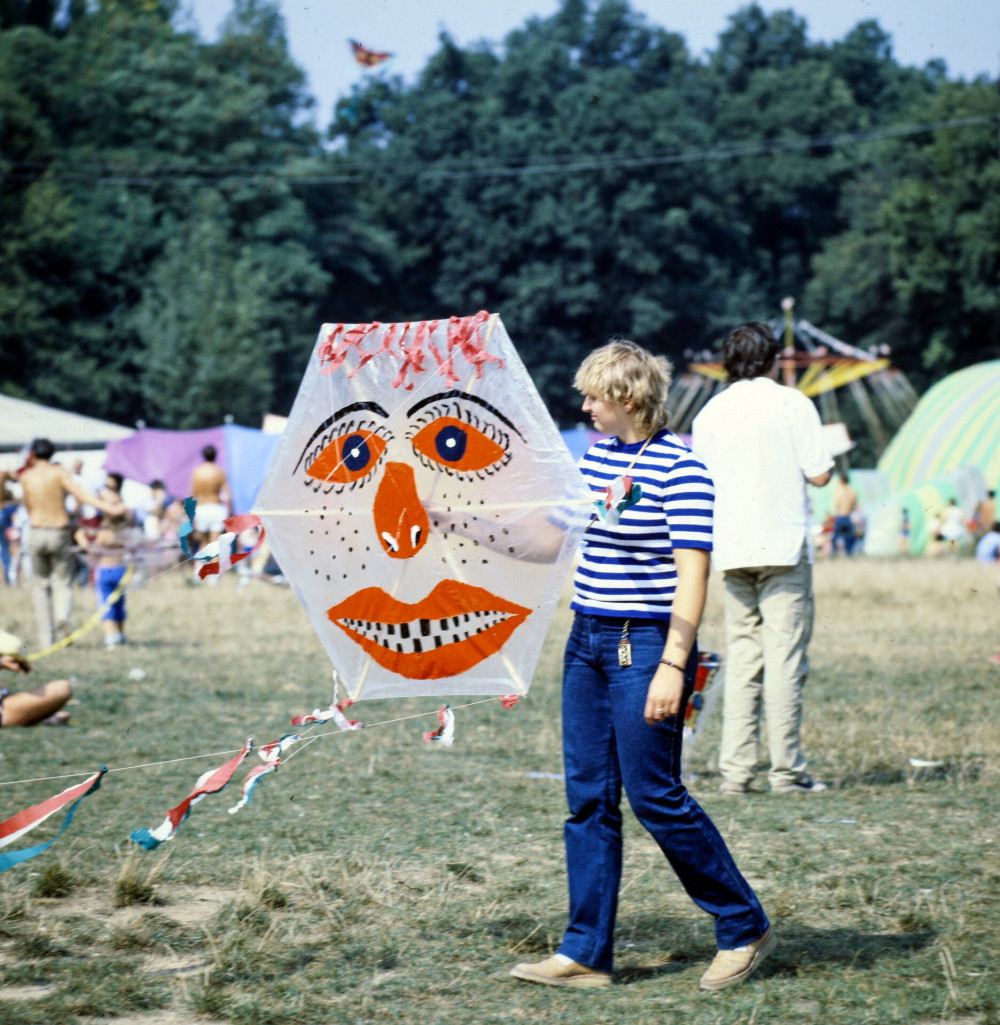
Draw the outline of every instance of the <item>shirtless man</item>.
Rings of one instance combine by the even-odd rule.
[[[105,500],[88,492],[75,480],[66,468],[50,462],[56,450],[49,439],[36,439],[31,446],[31,463],[20,475],[24,505],[28,513],[30,524],[29,550],[32,567],[32,584],[37,627],[41,646],[48,647],[53,643],[56,631],[67,632],[72,605],[72,585],[76,564],[73,548],[73,532],[66,506],[66,495],[71,495],[81,504],[89,504],[110,515],[124,515],[128,510],[120,499]]]
[[[217,450],[210,444],[202,449],[203,462],[192,470],[190,492],[197,503],[194,516],[192,538],[196,550],[216,540],[224,529],[224,521],[229,514],[229,492],[226,474],[216,463]]]
[[[837,554],[838,542],[842,542],[845,554],[851,556],[855,543],[855,530],[852,515],[858,508],[858,495],[849,483],[848,474],[840,472],[834,486],[833,499],[834,526],[831,547],[832,554]]]

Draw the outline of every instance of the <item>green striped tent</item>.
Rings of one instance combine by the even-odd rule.
[[[1000,359],[974,365],[952,374],[935,385],[921,398],[914,411],[889,444],[878,463],[878,469],[886,474],[891,487],[898,491],[910,490],[963,466],[979,467],[990,489],[1000,487]]]

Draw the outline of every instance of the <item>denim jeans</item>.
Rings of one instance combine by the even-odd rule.
[[[565,651],[563,691],[563,744],[569,816],[564,827],[569,888],[569,923],[558,952],[577,962],[602,971],[610,971],[622,860],[622,816],[620,807],[623,784],[634,815],[658,843],[691,899],[714,918],[718,948],[733,949],[758,939],[768,927],[767,917],[709,817],[683,786],[680,777],[683,707],[678,715],[650,727],[642,718],[647,690],[663,652],[668,626],[666,621],[632,620],[629,627],[632,666],[618,666],[618,649],[624,620],[577,613]],[[690,693],[697,665],[697,652],[692,652],[685,679],[684,705]]]

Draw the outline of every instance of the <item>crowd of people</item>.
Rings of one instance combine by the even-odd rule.
[[[761,788],[756,776],[764,724],[768,742],[767,788],[775,795],[822,795],[830,787],[810,774],[801,729],[814,616],[813,559],[808,492],[831,481],[835,463],[824,447],[819,415],[809,398],[777,381],[781,347],[768,324],[742,324],[723,342],[722,361],[730,383],[695,418],[690,447],[670,429],[666,409],[671,370],[668,361],[629,341],[615,340],[589,354],[573,380],[595,429],[604,436],[583,454],[579,469],[596,502],[576,564],[562,681],[562,737],[568,817],[564,827],[568,904],[567,924],[556,954],[542,961],[517,964],[509,974],[524,982],[571,988],[596,988],[612,984],[615,927],[623,862],[622,794],[664,855],[690,899],[713,919],[717,952],[701,978],[701,988],[720,991],[753,975],[777,942],[771,921],[714,823],[683,783],[680,766],[684,719],[699,664],[697,637],[712,567],[722,576],[726,652],[719,770],[721,794],[743,801]],[[29,533],[20,541],[30,557],[39,642],[47,646],[69,630],[73,582],[81,557],[88,558],[109,648],[125,643],[124,571],[138,544],[168,540],[177,523],[176,504],[157,481],[141,522],[121,499],[122,477],[109,472],[101,488],[91,493],[54,460],[50,442],[35,441],[30,462],[16,475]],[[217,539],[229,510],[227,480],[210,445],[191,476],[196,547]],[[66,722],[62,708],[72,692],[66,680],[16,694],[0,690],[0,726]],[[856,550],[858,497],[845,474],[838,475],[833,498],[832,550],[850,557]],[[992,492],[978,510],[983,558],[1000,554],[1000,531]],[[0,668],[16,673],[29,671],[17,638],[0,633]]]
[[[3,585],[24,587],[31,595],[37,632],[26,642],[0,629],[0,669],[23,676],[33,669],[23,652],[33,648],[43,651],[70,639],[75,590],[82,584],[93,588],[106,649],[126,644],[126,575],[130,566],[144,572],[181,561],[180,529],[187,516],[181,500],[169,494],[162,480],[150,481],[146,500],[130,507],[122,498],[123,476],[114,472],[105,473],[99,487],[84,481],[82,460],[74,459],[67,466],[56,459],[56,447],[46,438],[35,439],[21,468],[0,471],[0,504],[2,528]],[[217,450],[207,445],[191,477],[191,492],[199,501],[192,542],[197,548],[218,538],[230,509],[226,475],[216,464]],[[33,689],[16,692],[0,686],[0,726],[67,723],[68,715],[61,709],[73,694],[68,680],[54,680]]]

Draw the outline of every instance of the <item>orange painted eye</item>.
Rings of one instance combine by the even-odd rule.
[[[308,476],[325,483],[347,484],[361,479],[373,470],[386,446],[386,440],[376,433],[368,430],[359,430],[334,438],[305,470]]]
[[[483,470],[503,459],[507,451],[475,426],[450,416],[442,416],[433,420],[421,429],[412,439],[412,444],[417,452],[443,466],[465,472]]]

